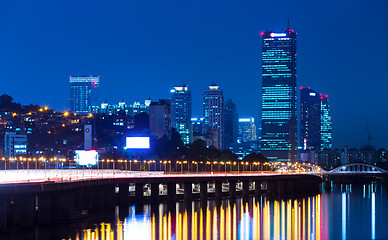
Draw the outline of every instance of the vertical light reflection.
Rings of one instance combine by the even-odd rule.
[[[342,194],[342,239],[345,240],[346,238],[346,194],[344,191]]]
[[[117,232],[116,230],[117,234],[116,234],[117,236],[117,240],[123,240],[123,226],[121,221],[119,220],[117,220]],[[92,236],[92,239],[98,239],[98,236]]]
[[[229,240],[231,239],[231,215],[230,202],[227,207],[226,214],[226,239]]]
[[[182,238],[182,231],[181,233],[182,227],[181,223],[182,221],[182,215],[180,212],[179,213],[177,208],[178,215],[176,222],[176,230],[177,240],[181,240]]]
[[[191,238],[192,240],[196,240],[197,238],[197,212],[195,210],[194,206],[194,202],[192,202],[192,212],[191,210],[192,214],[191,229]]]
[[[294,234],[293,238],[295,239],[298,239],[298,205],[297,200],[294,200],[294,205],[293,212],[292,216],[293,215],[294,223],[293,236]]]
[[[319,240],[321,239],[321,210],[320,205],[321,207],[321,201],[320,194],[318,194],[316,200],[316,231],[316,239]]]
[[[187,212],[186,208],[184,213],[183,220],[183,227],[182,225],[183,232],[182,230],[183,234],[183,240],[187,240],[188,238],[188,223],[187,216]]]
[[[280,236],[279,231],[280,228],[279,223],[279,202],[275,200],[274,203],[274,235],[274,239],[279,239]]]
[[[224,213],[224,209],[222,205],[220,207],[220,224],[219,222],[220,226],[220,239],[223,240],[224,240],[225,235],[225,231],[224,233],[225,230],[224,227],[225,221],[224,216],[225,218]]]
[[[163,230],[162,235],[164,240],[165,239],[167,240],[168,238],[168,230],[167,223],[169,219],[167,221],[167,215],[164,215],[163,218]],[[160,230],[161,232],[161,229]]]
[[[236,204],[233,204],[233,240],[237,240],[237,217],[236,208]]]
[[[312,239],[310,237],[312,232],[310,231],[312,230],[311,227],[311,205],[310,207],[311,201],[310,203],[311,197],[308,197],[307,203],[308,207],[307,205],[307,220],[308,224],[307,231],[307,238],[308,240]],[[303,218],[305,218],[306,217],[304,214]]]
[[[200,211],[200,224],[199,235],[200,233],[199,239],[202,240],[203,240],[203,223],[204,221],[203,210],[201,206]]]
[[[171,216],[171,212],[169,210],[168,215],[168,240],[171,240],[172,233],[171,228],[172,220]]]
[[[306,238],[306,213],[305,204],[306,204],[305,202],[305,198],[303,198],[302,205],[302,213],[301,218],[303,225],[302,224],[301,229],[302,239],[305,240]]]
[[[258,232],[257,219],[257,211],[256,202],[254,198],[252,205],[253,204],[252,212],[253,214],[253,219],[252,223],[254,224],[252,224],[253,230],[253,236],[256,237],[258,236]]]
[[[248,203],[246,203],[245,208],[244,217],[245,215],[245,239],[249,240],[250,238],[250,230],[249,232],[250,223],[249,208]]]
[[[291,200],[288,200],[287,203],[287,239],[291,239],[292,233],[292,205]]]
[[[281,238],[284,239],[285,239],[285,203],[282,199],[281,204]]]
[[[266,239],[270,239],[270,210],[269,201],[266,201],[263,208],[263,238]]]
[[[104,222],[100,224],[101,228],[100,230],[101,234],[101,240],[105,240],[105,223]]]
[[[218,239],[217,234],[218,236],[217,227],[217,219],[218,215],[216,206],[215,205],[213,212],[214,210],[213,215],[213,239]]]
[[[206,239],[209,240],[211,239],[211,214],[209,208],[207,208],[206,221]]]
[[[372,191],[371,198],[371,239],[375,239],[375,216],[376,218],[375,213],[375,191]]]

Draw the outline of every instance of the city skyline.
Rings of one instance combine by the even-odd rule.
[[[378,39],[386,40],[383,24],[387,18],[384,14],[387,8],[387,2],[376,2],[372,4],[353,1],[348,12],[349,4],[339,3],[333,8],[333,2],[323,3],[210,3],[205,10],[199,3],[148,6],[142,3],[124,5],[119,9],[113,4],[97,2],[93,5],[77,2],[77,10],[66,5],[52,5],[48,2],[42,9],[38,3],[4,3],[1,21],[11,23],[3,27],[4,37],[1,41],[3,55],[0,60],[3,67],[0,78],[5,80],[3,93],[13,96],[16,101],[24,104],[35,103],[48,106],[61,111],[68,110],[68,75],[101,75],[101,100],[106,98],[110,102],[116,102],[124,98],[129,102],[150,97],[154,99],[167,98],[171,87],[187,81],[193,93],[193,116],[201,116],[201,93],[213,80],[223,88],[225,96],[234,100],[241,116],[251,116],[259,119],[258,113],[251,110],[259,108],[260,69],[258,71],[260,47],[259,33],[268,29],[282,31],[289,17],[291,27],[298,30],[298,86],[309,86],[329,95],[332,114],[334,147],[360,146],[368,142],[365,126],[367,121],[371,134],[371,144],[377,147],[387,147],[385,136],[388,132],[388,127],[380,120],[386,118],[382,96],[387,85],[383,71],[386,61],[382,58],[387,51],[387,44],[377,45],[363,44]],[[91,21],[82,13],[95,11],[100,17]],[[40,87],[31,92],[31,80]],[[125,31],[114,24],[117,20],[123,23]],[[280,4],[277,11],[266,12],[262,9],[271,9]],[[365,84],[364,79],[373,80],[375,84]],[[362,38],[354,37],[352,33],[363,34]],[[34,19],[30,14],[42,16]],[[155,36],[159,38],[157,44],[153,40]],[[236,86],[236,81],[243,84]],[[129,9],[131,14],[125,13]],[[343,59],[356,59],[351,61]]]

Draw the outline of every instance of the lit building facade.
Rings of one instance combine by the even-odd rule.
[[[331,117],[329,104],[328,95],[321,95],[321,130],[320,128],[321,134],[321,150],[327,149],[331,149],[332,147],[332,122]]]
[[[209,89],[204,91],[203,96],[203,109],[204,125],[209,129],[218,131],[218,134],[215,134],[212,130],[212,136],[217,135],[217,141],[211,141],[214,143],[213,146],[219,149],[223,149],[223,129],[224,119],[223,121],[224,113],[224,100],[223,91],[219,89],[219,86],[213,84],[209,86]]]
[[[300,144],[303,150],[311,149],[317,151],[321,150],[321,98],[320,94],[310,88],[305,88],[301,87],[300,90]]]
[[[232,103],[232,99],[228,99],[225,103],[224,114],[224,145],[226,149],[228,146],[237,142],[238,132],[238,117],[236,104]]]
[[[9,158],[13,158],[17,157],[21,155],[26,155],[27,153],[27,135],[18,135],[14,132],[6,132],[4,136],[4,141],[5,145],[4,152],[5,157]]]
[[[91,74],[89,77],[85,76],[76,76],[74,77],[70,76],[70,111],[79,114],[86,115],[92,112],[92,109],[98,107],[99,103],[99,88],[100,76],[94,77]]]
[[[192,142],[192,129],[191,122],[192,108],[192,104],[191,91],[189,91],[187,85],[182,85],[184,86],[174,87],[171,91],[171,127],[174,127],[181,136],[182,140],[184,144],[188,144]]]
[[[262,122],[261,153],[270,160],[289,161],[296,161],[297,139],[297,120],[296,116],[297,112],[296,103],[296,33],[292,30],[288,29],[283,32],[271,32],[267,31],[261,33],[262,40]]]
[[[248,142],[252,142],[257,141],[257,129],[256,127],[254,118],[241,118],[239,119],[238,134],[238,141],[239,143]]]

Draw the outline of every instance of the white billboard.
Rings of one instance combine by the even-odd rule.
[[[85,166],[97,165],[98,159],[98,152],[94,150],[88,150],[90,151],[82,150],[76,150],[75,153],[75,158],[78,165]]]
[[[149,137],[126,137],[126,149],[149,149],[150,147],[150,142]]]

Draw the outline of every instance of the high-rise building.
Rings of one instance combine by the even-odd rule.
[[[99,86],[99,76],[95,77],[91,75],[89,77],[85,76],[70,76],[70,111],[80,114],[86,115],[90,113],[94,107],[99,107],[99,96],[98,92]]]
[[[288,27],[284,32],[277,32],[267,31],[261,33],[262,39],[262,124],[261,153],[271,160],[288,161],[296,161],[297,139],[296,79],[296,33]]]
[[[239,143],[248,142],[252,142],[257,141],[257,129],[256,127],[254,118],[241,118],[239,119],[238,134],[238,141]]]
[[[188,144],[192,142],[192,129],[191,122],[192,106],[191,91],[189,91],[187,85],[182,85],[184,86],[174,87],[171,91],[171,127],[174,127],[181,136],[182,140],[184,144]]]
[[[171,101],[166,99],[160,99],[159,102],[152,102],[149,106],[149,118],[150,128],[151,134],[158,137],[158,138],[162,138],[164,135],[169,136],[170,136],[171,132]]]
[[[321,130],[320,128],[321,136],[321,150],[327,149],[331,149],[332,147],[332,123],[331,119],[329,103],[328,99],[328,95],[321,95]]]
[[[203,109],[204,125],[209,129],[218,131],[218,134],[215,134],[212,130],[212,136],[217,136],[217,141],[213,141],[213,146],[219,149],[223,149],[223,126],[224,122],[223,118],[224,106],[224,100],[223,91],[219,89],[219,86],[215,84],[211,84],[208,90],[205,90],[203,94]]]
[[[300,145],[304,150],[311,149],[317,151],[321,150],[321,96],[315,91],[310,88],[305,88],[301,87],[300,90]]]
[[[18,135],[14,132],[6,132],[4,136],[5,149],[4,153],[5,157],[9,158],[13,158],[18,156],[27,154],[27,135]]]
[[[232,101],[232,99],[228,99],[225,103],[224,116],[224,142],[223,146],[226,148],[230,145],[235,143],[237,142],[238,130],[238,117],[236,105]]]

